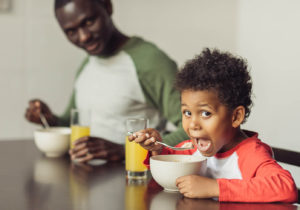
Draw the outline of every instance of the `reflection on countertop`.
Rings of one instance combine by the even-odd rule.
[[[296,210],[297,206],[289,204],[273,203],[262,204],[258,203],[223,203],[210,199],[191,199],[183,197],[180,193],[171,193],[165,192],[149,175],[149,179],[140,182],[131,180],[126,180],[125,163],[105,163],[101,165],[94,166],[81,164],[75,164],[69,160],[68,156],[57,158],[47,158],[36,148],[33,141],[9,141],[0,143],[0,209],[44,210],[53,209],[74,210],[78,209],[91,210],[107,209],[120,210],[161,210],[199,210],[203,209],[208,210],[233,210],[237,209],[250,210],[254,209],[263,210],[267,209],[278,210]]]

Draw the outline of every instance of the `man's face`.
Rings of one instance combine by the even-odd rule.
[[[85,50],[92,55],[101,55],[104,50],[108,47],[107,45],[111,37],[113,29],[113,24],[110,15],[107,11],[102,4],[95,2],[92,0],[74,0],[59,8],[55,11],[57,19],[61,27],[70,41],[77,46]]]
[[[200,152],[205,156],[212,156],[222,149],[226,150],[233,140],[232,113],[228,108],[219,101],[217,94],[213,91],[207,91],[209,90],[201,91],[186,90],[181,93],[181,100],[182,122],[183,127],[185,131],[190,138],[197,147]]]

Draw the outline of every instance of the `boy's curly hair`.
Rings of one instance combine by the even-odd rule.
[[[175,85],[177,89],[181,92],[185,90],[213,90],[217,92],[219,100],[230,109],[233,110],[240,105],[245,107],[245,116],[244,123],[250,114],[250,110],[252,106],[251,93],[252,95],[252,83],[246,61],[227,52],[221,52],[216,49],[211,50],[207,48],[202,51],[202,53],[186,63],[182,70],[177,75]]]

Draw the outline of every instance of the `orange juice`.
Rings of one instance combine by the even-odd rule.
[[[125,152],[125,161],[126,171],[137,172],[142,172],[147,171],[147,167],[143,164],[143,162],[145,159],[148,151],[143,148],[137,143],[133,142],[129,142],[128,137],[126,137]]]
[[[77,140],[77,139],[85,136],[89,136],[90,134],[90,128],[87,126],[72,125],[71,128],[71,134],[70,147],[72,150],[73,146],[73,142]]]

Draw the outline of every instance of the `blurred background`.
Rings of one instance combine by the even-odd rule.
[[[270,145],[300,151],[300,138],[298,134],[300,127],[298,120],[300,116],[300,99],[298,91],[300,90],[300,56],[300,1],[296,0],[199,0],[190,0],[186,1],[178,0],[113,0],[114,10],[113,18],[116,25],[127,35],[138,35],[155,43],[166,52],[181,66],[187,59],[191,59],[205,47],[214,47],[231,52],[247,59],[250,67],[254,85],[254,106],[248,121],[242,128],[257,131],[261,139]],[[0,0],[0,73],[0,96],[1,100],[0,119],[0,140],[33,139],[33,130],[37,127],[25,121],[24,114],[29,100],[33,98],[39,98],[45,101],[57,115],[62,113],[70,97],[75,73],[86,54],[69,43],[55,20],[52,0]],[[296,179],[297,185],[300,186],[300,169],[286,166]]]

